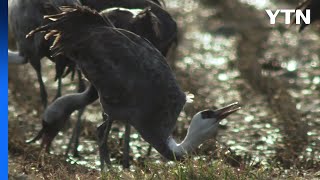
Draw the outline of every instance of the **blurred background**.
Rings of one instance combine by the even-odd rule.
[[[245,164],[256,168],[271,166],[283,169],[284,178],[293,171],[295,175],[306,172],[313,172],[311,177],[319,177],[320,165],[320,60],[320,30],[316,24],[308,27],[300,34],[296,25],[290,27],[284,24],[284,16],[278,16],[276,25],[270,26],[265,9],[295,8],[299,1],[294,0],[166,0],[164,4],[177,22],[179,29],[179,39],[177,47],[170,52],[169,63],[176,75],[179,83],[190,99],[181,113],[174,134],[179,139],[184,137],[193,114],[199,110],[219,107],[238,100],[242,104],[242,109],[221,122],[220,131],[216,141],[212,140],[203,144],[194,160],[212,161],[216,159],[222,159],[231,167],[238,168]],[[9,177],[44,177],[38,164],[39,145],[26,145],[24,141],[34,136],[41,128],[41,116],[43,111],[39,95],[39,89],[35,73],[29,64],[21,66],[9,65],[9,106]],[[57,137],[53,143],[52,153],[54,154],[49,162],[54,164],[51,168],[61,168],[68,172],[84,174],[88,171],[95,175],[99,165],[99,161],[95,133],[97,125],[102,122],[100,103],[96,102],[88,107],[83,117],[84,121],[79,148],[81,159],[69,158],[65,161],[62,156],[68,143],[76,116],[72,116],[69,124]],[[165,162],[156,151],[152,150],[151,157],[145,157],[149,145],[134,131],[131,135],[131,147],[132,169],[137,170],[145,161],[157,163]],[[115,166],[121,161],[124,129],[123,124],[114,123],[109,140],[112,161]],[[58,85],[54,80],[55,73],[54,64],[48,60],[42,60],[43,76],[51,103]],[[75,92],[77,81],[67,78],[63,80],[63,94]],[[15,49],[14,44],[9,33],[9,47]]]

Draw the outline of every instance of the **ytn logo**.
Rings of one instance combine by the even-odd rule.
[[[303,20],[305,24],[310,24],[311,19],[310,16],[310,9],[308,9],[306,10],[306,14],[304,14],[302,10],[287,9],[283,9],[281,10],[277,10],[274,12],[271,11],[273,10],[266,10],[267,13],[270,19],[270,24],[275,24],[276,18],[277,17],[279,13],[283,13],[285,16],[285,24],[290,24],[291,22],[291,14],[295,14],[296,21],[294,22],[299,25],[301,24],[301,19]]]

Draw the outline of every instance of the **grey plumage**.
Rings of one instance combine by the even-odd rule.
[[[160,44],[165,43],[161,36],[165,32],[160,31],[160,27],[161,21],[155,14],[153,14],[150,8],[140,9],[134,9],[134,10],[123,8],[109,8],[111,9],[106,9],[100,12],[100,16],[101,15],[110,20],[113,25],[118,28],[124,29],[132,32],[145,38],[151,42],[159,51],[163,52],[164,57],[166,54],[167,47],[160,46]],[[171,34],[172,37],[176,34]],[[171,39],[166,39],[167,42]],[[171,46],[173,42],[171,42],[170,45]]]
[[[103,17],[115,25],[113,26],[131,31],[145,38],[154,43],[157,43],[158,39],[158,20],[152,12],[147,8],[143,10],[141,9],[136,9],[134,13],[132,10],[123,8],[120,9],[116,8],[111,8],[98,13]],[[64,112],[63,107],[65,106],[59,106],[55,107],[50,105],[48,108],[60,108],[62,112]],[[78,137],[79,133],[76,134],[74,133],[72,140],[78,141]],[[67,154],[73,141],[70,141],[67,150],[66,154]],[[77,148],[75,144],[74,150],[74,154],[78,154]],[[77,126],[79,126],[79,121],[81,121],[81,117],[79,117],[77,122]],[[74,129],[75,133],[81,131],[78,129]],[[53,129],[56,126],[52,123]],[[57,132],[62,129],[56,129]],[[86,23],[85,19],[81,20]],[[52,116],[57,116],[58,115],[52,114]],[[55,62],[58,64],[60,61]],[[161,51],[165,49],[159,49]],[[58,119],[57,117],[53,119]],[[63,119],[66,121],[68,119]],[[127,139],[129,138],[124,138]]]
[[[78,7],[77,10],[71,9],[63,9],[68,13],[49,17],[56,20],[32,32],[31,35],[39,31],[52,32],[51,35],[57,35],[56,42],[53,48],[53,54],[57,55],[62,53],[78,65],[86,77],[98,92],[103,109],[109,116],[109,118],[126,122],[135,127],[142,137],[154,147],[160,153],[170,159],[174,158],[167,144],[168,139],[175,126],[177,118],[185,103],[186,99],[185,95],[181,90],[172,72],[165,59],[157,49],[147,41],[140,37],[130,32],[120,29],[112,28],[110,24],[101,16],[97,13],[85,8]],[[91,22],[91,24],[84,24],[81,22]],[[79,30],[75,33],[73,29]],[[57,31],[54,33],[50,30]]]
[[[37,76],[40,86],[40,90],[42,102],[45,107],[47,104],[47,93],[42,79],[41,66],[40,60],[44,57],[50,57],[50,52],[49,50],[50,42],[44,40],[42,33],[36,34],[34,37],[26,39],[26,34],[32,30],[44,24],[43,16],[48,14],[57,13],[56,8],[63,5],[74,5],[80,3],[76,0],[8,0],[8,13],[9,29],[11,30],[16,41],[18,52],[19,50],[19,55],[25,58],[25,61],[28,61],[37,72]],[[61,61],[68,61],[61,57],[56,57]],[[58,76],[63,76],[60,71]],[[57,59],[53,59],[54,61]]]
[[[149,8],[151,13],[156,16],[159,21],[159,35],[157,39],[153,41],[148,34],[143,35],[152,42],[154,46],[162,52],[165,56],[173,43],[177,43],[177,26],[176,22],[170,14],[161,6],[159,1],[155,0],[81,0],[82,4],[98,11],[101,11],[110,8],[117,7],[121,7],[129,9],[142,9]]]
[[[148,142],[161,154],[169,160],[181,159],[187,154],[195,149],[204,141],[217,135],[219,124],[220,121],[241,108],[238,103],[233,103],[224,107],[219,109],[202,111],[195,114],[192,119],[185,138],[181,143],[177,144],[175,140],[170,136],[174,128],[178,117],[186,101],[186,96],[181,90],[170,68],[162,55],[150,42],[131,32],[121,29],[114,28],[110,21],[97,12],[84,7],[71,8],[65,7],[62,9],[63,13],[46,17],[52,21],[30,32],[29,36],[41,31],[45,32],[47,37],[51,36],[55,37],[55,41],[52,46],[52,52],[54,56],[63,54],[78,65],[91,84],[97,90],[102,108],[107,115],[103,116],[105,121],[97,130],[101,165],[102,170],[104,166],[104,162],[108,163],[107,150],[105,141],[108,135],[110,129],[110,125],[113,120],[118,120],[134,126],[144,139]],[[76,33],[73,29],[77,29]]]
[[[31,143],[41,138],[42,138],[42,146],[46,146],[45,147],[48,152],[51,145],[53,139],[61,129],[62,129],[72,113],[76,110],[81,109],[90,104],[98,98],[97,92],[93,86],[89,86],[84,92],[80,93],[76,93],[70,94],[60,97],[47,107],[43,114],[42,121],[42,126],[43,126],[41,130],[36,137],[27,142]]]

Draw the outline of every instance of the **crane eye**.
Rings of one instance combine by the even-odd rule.
[[[201,115],[202,119],[214,118],[215,116],[215,112],[211,110],[205,110],[201,112]]]

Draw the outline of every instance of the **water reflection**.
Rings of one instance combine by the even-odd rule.
[[[240,0],[240,2],[249,4],[249,5],[253,6],[258,9],[261,10],[263,10],[267,8],[271,8],[269,7],[273,4],[269,1],[271,0]]]

